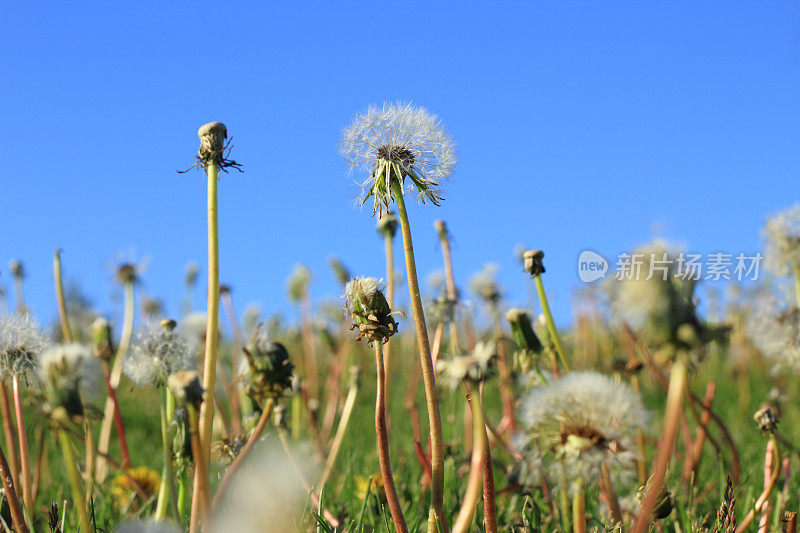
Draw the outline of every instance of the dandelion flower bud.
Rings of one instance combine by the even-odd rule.
[[[521,348],[536,353],[542,352],[543,347],[539,339],[536,335],[533,329],[531,314],[527,311],[522,309],[512,308],[506,314],[506,318],[510,325],[515,342]]]
[[[546,271],[542,261],[544,254],[542,250],[528,250],[523,253],[523,264],[525,272],[526,272],[533,276],[540,275]]]
[[[87,407],[92,406],[98,401],[102,390],[103,376],[99,361],[88,347],[76,343],[54,346],[40,355],[39,376],[43,386],[46,400],[45,411],[55,418],[64,413],[70,418],[83,416]]]
[[[250,369],[251,382],[247,388],[247,393],[258,401],[262,401],[267,398],[278,398],[292,388],[294,366],[286,349],[282,344],[269,340],[269,335],[258,326],[251,336],[247,345],[243,350]]]
[[[94,356],[103,361],[108,362],[113,356],[113,349],[111,327],[110,323],[102,317],[98,317],[92,324],[91,330],[92,338],[92,348]]]
[[[227,128],[223,123],[215,121],[205,124],[199,128],[198,133],[201,143],[199,150],[200,157],[207,160],[212,160],[221,155],[224,148],[227,137]]]
[[[167,380],[167,384],[176,400],[177,405],[190,405],[196,408],[201,406],[205,392],[198,374],[192,370],[183,370],[170,375]]]
[[[355,278],[345,285],[345,298],[347,302],[347,309],[354,322],[354,327],[359,329],[357,340],[365,336],[371,341],[377,340],[383,343],[397,331],[397,323],[392,316],[392,312],[382,290],[380,281],[375,278],[367,277]]]

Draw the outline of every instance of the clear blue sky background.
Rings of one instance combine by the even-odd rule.
[[[486,262],[497,263],[511,303],[526,303],[525,281],[511,250],[519,243],[546,250],[546,282],[559,322],[570,320],[570,292],[577,286],[576,257],[587,247],[609,256],[657,236],[683,242],[694,252],[756,251],[765,215],[797,201],[800,148],[800,4],[787,2],[384,3],[18,2],[0,2],[0,280],[8,288],[7,260],[21,257],[28,268],[27,297],[43,320],[53,318],[52,250],[62,247],[67,278],[78,281],[100,310],[116,313],[111,265],[120,251],[151,258],[142,288],[164,299],[171,314],[179,312],[184,264],[206,258],[206,187],[202,173],[177,174],[197,152],[197,126],[212,120],[224,121],[235,140],[234,158],[243,162],[246,173],[224,175],[220,184],[221,270],[240,311],[249,301],[294,315],[286,300],[285,279],[296,262],[304,262],[315,272],[314,299],[336,296],[337,287],[326,260],[338,254],[355,273],[383,276],[383,254],[369,211],[352,207],[357,188],[336,151],[341,129],[370,103],[409,99],[439,114],[458,143],[459,165],[442,207],[414,207],[411,213],[420,272],[424,275],[441,267],[432,221],[446,219],[455,238],[455,271],[461,287]]]

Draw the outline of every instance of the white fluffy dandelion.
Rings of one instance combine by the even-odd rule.
[[[372,196],[374,200],[373,211],[381,211],[390,206],[392,200],[391,191],[392,180],[399,180],[402,190],[407,176],[414,184],[409,189],[417,188],[421,202],[430,201],[437,206],[442,199],[439,189],[440,182],[451,174],[456,164],[455,143],[445,131],[438,117],[421,107],[414,106],[410,103],[385,104],[381,107],[370,106],[363,114],[357,115],[351,124],[342,132],[341,153],[348,162],[352,171],[360,171],[369,175],[361,185],[366,193],[362,204]]]
[[[13,376],[27,376],[36,366],[36,358],[52,344],[52,336],[40,326],[36,320],[29,314],[5,314],[0,317],[0,381]]]
[[[640,399],[630,387],[602,374],[591,372],[572,372],[563,377],[531,390],[520,402],[518,419],[524,431],[518,437],[524,455],[520,482],[535,484],[542,472],[549,482],[562,487],[562,479],[566,479],[570,490],[575,490],[581,481],[585,486],[599,480],[602,464],[606,463],[614,476],[621,482],[635,473],[635,429],[647,425],[649,416]]]
[[[800,203],[789,209],[768,218],[762,233],[765,246],[765,267],[777,276],[786,276],[792,274],[794,268],[800,267]]]
[[[451,390],[457,389],[461,383],[467,381],[475,383],[485,380],[493,374],[493,362],[496,352],[495,344],[490,342],[478,342],[471,354],[447,359],[438,359],[437,364],[437,379],[439,383]]]
[[[125,359],[123,368],[126,375],[135,383],[139,385],[163,385],[169,376],[178,371],[194,369],[196,365],[195,351],[192,347],[192,343],[176,330],[155,325],[139,333],[137,340],[132,349],[129,356]]]
[[[502,290],[498,284],[497,279],[497,274],[499,270],[499,265],[489,263],[483,266],[481,270],[472,276],[469,283],[471,292],[487,304],[496,305],[502,297]]]
[[[115,531],[117,533],[180,533],[181,530],[177,527],[171,524],[163,522],[158,522],[150,520],[128,520],[119,526]]]
[[[746,329],[754,344],[762,353],[776,363],[797,369],[800,368],[800,311],[794,302],[792,292],[782,287],[761,291],[753,299],[751,312],[747,314]]]
[[[94,357],[90,348],[80,344],[74,343],[54,346],[42,353],[39,359],[39,377],[46,393],[49,405],[47,407],[51,412],[59,407],[63,408],[71,415],[79,416],[84,414],[84,408],[91,406],[97,406],[102,397],[104,378],[100,361]]]

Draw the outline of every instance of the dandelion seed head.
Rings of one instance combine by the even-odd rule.
[[[201,343],[205,340],[207,324],[207,317],[206,313],[200,312],[193,312],[182,318],[178,326],[178,330],[181,335],[193,343]]]
[[[777,276],[781,277],[791,275],[793,266],[800,266],[800,203],[791,208],[768,218],[762,233],[765,246],[765,255],[764,262],[765,268]]]
[[[153,520],[128,520],[122,524],[116,529],[116,533],[179,533],[182,531],[175,526],[169,523],[152,521]]]
[[[523,470],[522,481],[529,483],[536,480],[538,472],[543,472],[549,482],[560,485],[562,468],[572,491],[579,481],[589,485],[599,479],[601,464],[605,462],[614,475],[623,481],[635,471],[635,442],[636,428],[645,427],[650,417],[639,398],[630,387],[607,376],[593,372],[572,372],[559,379],[551,380],[545,385],[535,387],[522,398],[519,408],[519,421],[524,431],[516,437],[523,450]]]
[[[191,342],[175,329],[173,321],[173,327],[165,327],[161,325],[150,325],[137,334],[137,338],[129,354],[123,362],[123,369],[126,375],[135,383],[139,385],[163,385],[171,374],[179,371],[193,369],[196,365],[195,351]]]
[[[378,340],[383,342],[397,331],[397,324],[392,315],[392,311],[382,291],[382,280],[370,277],[359,277],[352,280],[346,284],[344,296],[346,300],[346,308],[359,332],[357,340],[366,335],[370,341]]]
[[[494,343],[488,342],[478,342],[470,354],[437,361],[437,380],[445,387],[455,391],[461,383],[466,382],[477,383],[485,380],[493,375],[494,369],[492,364],[496,353],[496,347]]]
[[[291,389],[294,367],[287,350],[282,344],[272,341],[268,332],[258,327],[252,334],[244,351],[250,371],[251,381],[247,388],[248,394],[260,401],[268,397],[277,398]]]
[[[796,370],[800,369],[800,310],[793,300],[793,296],[786,287],[775,287],[770,290],[760,291],[752,301],[752,309],[746,318],[746,329],[755,346],[768,358],[778,365]]]
[[[381,107],[371,106],[363,113],[356,116],[353,121],[343,132],[340,150],[352,170],[369,175],[361,185],[366,194],[362,203],[372,196],[374,200],[373,212],[387,209],[392,202],[391,180],[399,180],[401,188],[405,190],[405,179],[409,178],[413,185],[408,185],[409,190],[416,189],[422,202],[428,201],[438,206],[442,199],[439,189],[440,182],[450,176],[456,164],[455,143],[445,131],[438,117],[421,107],[414,106],[410,103],[386,103]]]
[[[26,377],[36,368],[36,358],[52,344],[52,335],[41,327],[35,319],[30,314],[9,313],[0,315],[0,380],[4,380],[14,375]]]
[[[485,265],[480,271],[472,276],[470,280],[470,291],[474,294],[488,305],[497,305],[502,297],[503,292],[497,282],[497,273],[499,269],[498,265],[489,263]]]
[[[53,412],[57,409],[62,408],[71,416],[82,416],[88,407],[96,407],[102,398],[104,379],[100,361],[94,357],[90,348],[80,344],[73,343],[58,345],[50,348],[43,352],[39,359],[39,377],[44,388],[48,404],[45,408],[48,412]]]

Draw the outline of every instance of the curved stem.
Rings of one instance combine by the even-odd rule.
[[[741,533],[747,530],[747,529],[753,521],[756,513],[760,512],[768,501],[771,494],[777,482],[781,469],[781,455],[777,441],[773,433],[770,437],[773,447],[774,459],[772,472],[772,476],[759,497],[744,519],[737,527],[736,533]]]
[[[125,297],[124,308],[123,327],[114,363],[107,380],[107,386],[109,390],[109,395],[106,399],[98,444],[98,462],[96,472],[96,481],[101,482],[105,479],[107,472],[107,461],[105,457],[108,454],[112,428],[112,423],[116,425],[124,462],[126,468],[130,468],[130,459],[127,453],[127,444],[117,401],[116,394],[110,391],[116,391],[121,379],[123,361],[127,354],[132,334],[135,306],[133,286],[132,282],[127,282],[123,285]]]
[[[82,532],[87,533],[92,531],[91,524],[88,514],[86,504],[81,486],[80,476],[77,467],[68,434],[64,430],[58,429],[58,435],[64,462],[72,492],[73,504],[78,515]]]
[[[22,480],[23,501],[26,509],[29,513],[33,513],[34,503],[32,497],[32,479],[30,458],[26,426],[23,409],[19,376],[15,374],[12,378],[13,395],[17,427],[18,440],[20,452]]]
[[[566,358],[564,348],[551,313],[541,277],[541,274],[533,276],[542,309],[552,341],[555,347],[560,360],[562,364],[567,371],[571,371],[571,366]]]
[[[218,506],[228,486],[233,479],[235,474],[259,439],[265,428],[270,418],[275,406],[275,399],[269,398],[265,403],[263,410],[255,428],[242,449],[228,468],[223,477],[212,502],[212,511]]]
[[[383,485],[388,505],[396,531],[403,533],[407,533],[408,531],[396,490],[390,460],[388,436],[386,426],[385,403],[385,377],[383,356],[380,341],[374,341],[373,344],[375,353],[377,373],[377,385],[375,415],[375,424],[377,440],[377,450]]]
[[[433,363],[420,293],[410,227],[403,196],[402,186],[398,180],[394,179],[391,184],[393,196],[397,204],[404,247],[408,286],[418,343],[419,355],[428,412],[431,447],[431,468],[432,472],[431,489],[431,503],[429,512],[428,529],[429,533],[437,533],[437,522],[446,533],[448,528],[443,513],[444,473],[444,455],[441,419],[436,389]]]

